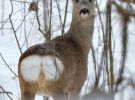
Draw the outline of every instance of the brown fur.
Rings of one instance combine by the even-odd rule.
[[[73,14],[71,26],[68,32],[64,35],[56,38],[47,43],[39,44],[33,46],[26,50],[21,56],[19,62],[18,72],[20,84],[21,92],[21,100],[34,100],[35,94],[38,92],[43,92],[48,95],[53,97],[56,100],[65,100],[67,95],[69,98],[70,96],[70,100],[76,99],[73,97],[77,97],[76,100],[80,99],[78,97],[80,90],[82,87],[86,79],[87,75],[87,66],[88,54],[90,49],[92,37],[93,33],[94,19],[93,15],[89,15],[89,16],[86,20],[82,19],[77,11],[76,4],[75,4],[73,0]],[[54,81],[52,80],[45,80],[45,75],[41,72],[38,80],[33,82],[29,82],[24,80],[20,72],[20,69],[22,60],[31,55],[38,55],[40,56],[53,55],[57,57],[63,62],[64,66],[64,70],[62,74],[59,79]],[[93,3],[88,6],[91,6],[89,7],[90,13],[94,14],[93,12],[94,6],[93,8]],[[80,2],[78,6],[79,7],[81,7]],[[81,2],[83,1],[87,1],[85,0],[81,0]]]
[[[123,0],[124,2],[131,3],[135,3],[135,0]]]

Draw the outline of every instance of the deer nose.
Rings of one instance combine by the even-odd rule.
[[[80,14],[89,14],[89,10],[85,8],[84,8],[80,10]]]

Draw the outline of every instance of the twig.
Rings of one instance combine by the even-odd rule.
[[[34,12],[36,12],[36,18],[38,25],[38,29],[40,32],[44,37],[44,38],[48,38],[47,37],[45,33],[41,28],[40,21],[38,15],[38,10]],[[38,4],[37,3],[37,5],[38,5]]]
[[[2,59],[5,64],[13,74],[17,77],[18,77],[16,73],[12,70],[5,60],[1,53],[0,54],[0,55]]]
[[[2,2],[2,16],[1,18],[2,22],[4,18],[4,14],[5,6],[4,8],[5,2],[5,0]],[[3,30],[3,28],[1,32],[2,36],[4,35]],[[3,22],[2,23],[3,25]]]
[[[0,23],[3,23],[1,27],[0,26],[0,30],[3,28],[6,23],[7,21],[8,23],[9,18],[5,19],[4,21],[0,21]],[[11,17],[15,15],[19,12],[23,10],[25,8],[23,8],[19,10],[13,14],[12,15]]]
[[[58,5],[58,0],[55,0],[56,2],[59,15],[59,18],[61,27],[62,29],[62,20],[60,10],[61,10],[59,4]]]
[[[103,34],[104,35],[105,34],[104,29],[103,21],[102,20],[100,10],[98,5],[97,0],[96,1],[96,6],[97,8],[100,21]]]
[[[17,32],[21,26],[22,24],[25,20],[25,19],[29,13],[29,11],[24,17],[17,29],[15,31]]]
[[[22,51],[17,37],[16,32],[14,28],[13,23],[11,17],[13,13],[13,5],[11,0],[10,0],[11,6],[12,10],[11,8],[11,13],[9,14],[9,18],[13,32],[18,46],[20,52],[22,55]]]
[[[68,1],[70,0],[66,0],[66,5],[65,9],[64,22],[62,26],[62,36],[65,32],[64,31],[66,21],[67,15],[68,5]]]
[[[51,22],[52,24],[52,0],[50,0],[50,12],[49,25],[49,29],[47,33],[46,32],[47,38],[47,42],[50,41],[51,37],[51,32],[52,26]]]
[[[127,55],[126,50],[127,52],[127,47],[128,37],[127,32],[129,17],[133,16],[131,17],[135,17],[135,14],[125,10],[121,7],[115,2],[112,2],[112,4],[114,4],[117,8],[118,12],[119,12],[122,19],[122,26],[123,24],[122,29],[122,33],[123,31],[122,36],[122,44],[123,42],[122,48],[122,52],[123,52],[121,60],[121,64],[119,72],[119,75],[116,83],[116,87],[115,91],[117,91],[118,87],[118,85],[122,82],[123,78],[123,73],[125,68],[125,64]]]
[[[92,54],[94,62],[95,78],[96,77],[94,84],[93,89],[94,90],[98,88],[99,81],[100,79],[101,73],[103,62],[104,56],[103,58],[104,54],[104,50],[106,49],[103,48],[102,54],[101,58],[102,56],[100,63],[100,64],[99,66],[97,62],[96,64],[96,59],[94,51],[94,49],[92,46],[91,50],[92,48]],[[96,1],[96,5],[98,12],[98,14],[101,26],[103,34],[103,38],[105,41],[104,37],[105,35],[103,21],[102,20],[100,11],[99,6],[97,2],[97,0]],[[96,16],[96,15],[95,14],[95,16]],[[105,47],[105,44],[104,45]]]
[[[95,53],[93,45],[91,47],[93,60],[94,64],[95,77],[95,79],[94,88],[92,89],[96,89],[98,86],[99,81],[100,77],[98,72],[100,71],[96,69],[98,68],[97,67],[96,60]]]
[[[24,5],[24,13],[25,17],[24,15],[24,21],[21,22],[24,22],[24,37],[26,42],[26,46],[28,49],[28,43],[27,38],[26,34],[27,36],[26,24],[26,20],[25,20],[29,12],[25,15],[26,11],[26,3],[22,4]]]
[[[11,1],[21,3],[30,3],[32,2],[27,2],[15,0],[11,0]]]
[[[108,43],[109,57],[110,65],[109,63],[110,67],[110,74],[109,72],[110,79],[111,91],[113,91],[114,79],[114,73],[113,75],[114,71],[113,66],[114,68],[113,63],[113,56],[112,52],[113,54],[112,49],[112,24],[111,26],[112,22],[112,17],[111,19],[112,9],[111,2],[112,1],[108,0],[107,9],[107,16],[106,14],[107,18],[106,17],[107,21],[106,23],[107,23],[106,27],[107,25],[106,32],[107,33],[109,33],[108,41],[109,39]]]
[[[4,93],[11,99],[9,100],[14,100],[12,98],[9,94],[13,95],[12,94],[12,92],[6,92],[2,86],[0,86],[0,88],[1,88],[3,92],[0,92],[0,93]]]
[[[111,3],[115,5],[117,8],[118,12],[124,15],[127,15],[124,17],[135,17],[135,12],[133,10],[132,12],[123,8],[116,3],[117,2],[112,1]]]
[[[35,18],[35,15],[34,18],[29,32],[27,36],[26,35],[26,39],[22,45],[21,48],[23,48],[26,42],[27,40],[28,42],[28,39],[31,33],[33,26]]]

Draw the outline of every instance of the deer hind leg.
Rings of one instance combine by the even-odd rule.
[[[23,93],[21,96],[21,100],[34,100],[35,96],[35,95],[30,94],[26,92],[27,93]]]
[[[20,87],[21,91],[21,100],[34,100],[36,93],[37,88],[37,84],[33,84],[35,85],[33,86],[30,84],[29,84],[26,86],[24,85],[28,84],[24,82],[24,84],[21,84],[21,89]]]
[[[70,97],[68,97],[68,100],[80,100],[79,95],[80,94],[75,94],[77,95],[70,95]]]
[[[67,100],[67,99],[66,95],[57,93],[57,95],[56,93],[54,97],[53,95],[53,99],[56,100]]]
[[[38,80],[41,69],[40,63],[40,59],[39,56],[32,56],[25,58],[21,63],[19,69],[19,75],[18,73],[19,77],[20,84],[21,94],[21,100],[34,100],[35,96],[36,93],[38,88],[38,84],[37,80]]]
[[[66,100],[80,100],[79,92],[72,92],[68,93],[68,99]]]
[[[49,100],[49,98],[45,96],[43,96],[43,100]]]

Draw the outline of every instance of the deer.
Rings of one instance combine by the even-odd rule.
[[[18,74],[20,86],[21,96],[21,100],[33,100],[35,99],[35,95],[40,94],[38,95],[53,97],[54,100],[79,100],[79,96],[81,89],[85,82],[87,77],[87,70],[88,56],[90,49],[92,45],[92,41],[94,26],[94,0],[72,0],[72,7],[73,5],[72,13],[72,17],[71,24],[68,31],[63,35],[55,38],[50,41],[45,43],[35,44],[35,45],[28,48],[20,57],[18,65]]]

